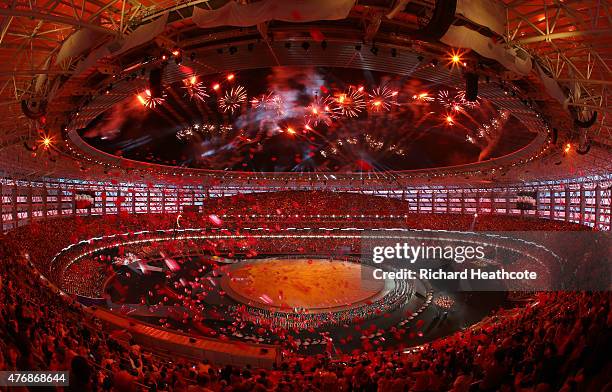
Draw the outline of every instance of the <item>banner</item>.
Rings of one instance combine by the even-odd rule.
[[[467,19],[474,23],[487,28],[500,35],[505,35],[506,16],[506,12],[504,4],[495,0],[457,0],[456,14],[464,16]]]
[[[356,0],[296,0],[290,1],[264,0],[242,5],[233,0],[218,9],[210,10],[194,7],[192,20],[198,27],[205,28],[224,26],[232,26],[245,27],[252,26],[272,20],[278,20],[290,22],[307,22],[321,20],[334,20],[343,19],[347,17]]]
[[[144,44],[152,40],[163,32],[166,26],[169,14],[165,13],[156,20],[145,25],[140,26],[127,37],[123,43],[120,49],[112,53],[115,56],[119,55],[131,49]]]

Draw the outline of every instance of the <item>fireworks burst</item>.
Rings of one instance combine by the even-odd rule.
[[[346,151],[356,147],[363,147],[375,152],[381,152],[391,154],[398,156],[405,156],[405,150],[400,146],[396,144],[391,144],[387,146],[384,140],[367,133],[358,138],[354,136],[348,137],[341,137],[332,142],[324,149],[320,150],[320,155],[326,158],[332,156],[338,155],[342,150]]]
[[[509,118],[509,112],[504,110],[498,112],[496,116],[491,119],[488,123],[483,124],[479,127],[466,135],[466,140],[472,144],[481,145],[485,145],[491,140],[495,139],[503,129],[504,125]]]
[[[241,86],[236,86],[226,93],[219,101],[219,106],[223,112],[228,112],[228,111],[232,113],[236,110],[240,108],[241,104],[245,102],[247,98],[247,93],[245,88]]]
[[[370,108],[374,111],[389,111],[392,105],[396,104],[396,97],[398,92],[390,89],[386,86],[381,86],[374,89],[370,95],[369,93],[369,104]]]
[[[336,100],[329,96],[322,97],[317,95],[313,100],[313,101],[306,109],[306,113],[305,115],[307,122],[313,126],[315,126],[321,122],[327,124],[325,125],[330,125],[333,119],[337,117],[337,113],[338,107],[335,106]]]
[[[449,108],[453,107],[455,103],[454,96],[451,96],[451,95],[448,90],[440,90],[437,95],[437,101],[441,104],[447,108]]]
[[[416,94],[411,97],[415,100],[423,102],[430,102],[434,101],[435,98],[430,95],[426,92],[421,92],[423,93]]]
[[[456,94],[457,95],[453,95],[447,90],[440,90],[437,95],[437,101],[445,107],[445,108],[450,109],[456,112],[463,109],[463,102],[460,97]]]
[[[282,98],[278,95],[277,95],[272,92],[261,94],[260,96],[252,98],[251,103],[253,108],[262,110],[267,111],[276,111],[279,115],[282,111],[283,103]]]
[[[455,99],[458,102],[460,102],[461,106],[468,108],[474,108],[480,105],[480,102],[478,97],[475,101],[470,101],[466,100],[465,94],[465,90],[461,90],[456,94]]]
[[[197,79],[194,75],[193,77],[183,80],[184,86],[183,88],[186,90],[186,95],[188,95],[191,99],[196,100],[204,101],[209,95],[207,92],[206,88],[202,82],[197,81]]]
[[[146,89],[144,93],[138,94],[137,97],[141,104],[146,107],[152,109],[161,104],[165,101],[165,95],[161,97],[153,97],[150,90]]]
[[[342,115],[349,117],[356,117],[365,107],[365,95],[363,91],[363,87],[356,88],[352,86],[346,92],[341,94],[336,97],[336,103]]]
[[[181,129],[177,131],[175,135],[177,139],[181,141],[185,141],[189,139],[193,136],[193,130],[191,127],[187,127]]]
[[[191,139],[197,134],[204,136],[216,136],[224,134],[233,130],[232,125],[216,124],[205,124],[196,124],[186,127],[182,128],[177,131],[175,135],[178,140],[182,141],[186,141]]]

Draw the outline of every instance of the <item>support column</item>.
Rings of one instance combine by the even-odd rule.
[[[436,213],[437,207],[436,195],[436,191],[432,189],[431,192],[431,211],[432,213]]]
[[[580,224],[584,224],[585,222],[586,198],[584,184],[580,184],[580,216],[579,220]]]
[[[63,194],[62,183],[57,183],[58,187],[56,200],[57,210],[57,215],[62,217],[63,213]]]
[[[595,212],[595,216],[594,227],[597,228],[599,224],[601,215],[601,188],[599,184],[597,184],[595,190],[595,207],[594,205]]]
[[[0,232],[4,232],[4,185],[1,181],[0,184]]]
[[[570,190],[569,186],[566,185],[564,189],[565,195],[565,221],[568,222],[570,218],[570,207],[571,203]]]
[[[540,210],[541,206],[540,193],[538,189],[535,190],[536,196],[536,217],[540,217]]]
[[[103,186],[103,188],[101,192],[102,210],[102,214],[105,215],[106,215],[107,205],[107,191],[105,186]]]
[[[42,212],[43,218],[47,219],[48,213],[48,193],[46,185],[46,183],[43,184],[42,193]]]
[[[76,197],[76,189],[74,188],[72,188],[72,195],[71,199],[72,205],[72,214],[75,215],[77,214]]]
[[[556,203],[555,191],[553,187],[550,192],[551,196],[550,209],[550,219],[556,219],[555,211]]]
[[[465,214],[465,193],[462,189],[461,194],[461,214]]]
[[[151,195],[150,188],[147,188],[146,208],[147,214],[150,214],[151,212]]]
[[[13,224],[13,228],[17,228],[18,222],[17,200],[17,195],[18,195],[16,182],[13,183],[12,191],[12,195],[11,199],[12,203],[12,210]]]
[[[27,215],[28,222],[31,223],[33,219],[33,205],[32,207],[33,199],[33,191],[31,182],[28,183],[27,204],[28,204]]]

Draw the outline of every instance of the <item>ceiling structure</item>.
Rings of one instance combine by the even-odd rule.
[[[578,110],[597,111],[599,116],[597,123],[590,131],[591,137],[609,145],[612,141],[612,130],[610,98],[610,89],[612,85],[612,47],[610,40],[612,33],[612,8],[607,0],[579,1],[565,0],[536,2],[523,0],[506,0],[506,41],[523,49],[539,60],[539,64],[546,69],[554,79],[567,88],[569,97],[567,105]],[[540,96],[544,101],[546,96]]]
[[[145,1],[127,0],[110,2],[45,0],[28,2],[12,0],[0,5],[0,162],[5,173],[17,173],[21,176],[101,174],[104,168],[88,167],[77,159],[62,145],[59,130],[65,123],[65,113],[74,112],[93,91],[94,86],[105,86],[118,71],[136,63],[152,48],[180,47],[186,52],[214,48],[227,49],[235,42],[260,42],[270,48],[268,56],[276,57],[271,45],[275,40],[292,41],[310,40],[320,32],[327,39],[361,42],[368,48],[378,45],[406,47],[444,57],[451,47],[434,40],[410,40],[411,36],[431,18],[436,6],[434,0],[365,0],[354,3],[347,20],[296,24],[272,21],[245,28],[199,28],[190,18],[195,9],[219,9],[228,1]],[[510,85],[515,85],[533,99],[547,120],[559,129],[561,141],[579,144],[590,140],[596,153],[576,157],[576,165],[610,171],[609,157],[612,134],[609,112],[610,68],[612,52],[608,37],[612,34],[611,8],[606,0],[578,1],[554,1],[482,0],[474,3],[489,3],[505,11],[503,30],[479,25],[466,16],[468,11],[454,16],[453,27],[465,25],[496,43],[500,43],[518,53],[518,57],[529,57],[538,65],[525,76],[509,71],[497,62],[466,49],[465,56],[481,65],[483,75],[498,75]],[[167,23],[153,42],[144,43],[122,56],[102,56],[85,74],[79,67],[91,52],[105,45],[119,45],[140,26],[151,25],[167,16]],[[21,107],[23,99],[38,105],[51,95],[47,125],[26,117]],[[50,160],[23,147],[41,142],[41,128],[58,143],[59,154]],[[62,52],[62,43],[79,32],[86,31],[90,45],[69,58]],[[563,95],[563,100],[552,96],[542,75],[552,78]],[[597,112],[596,123],[587,129],[576,129],[572,119],[584,120],[592,117]]]

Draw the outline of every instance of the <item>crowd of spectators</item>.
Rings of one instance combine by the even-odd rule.
[[[175,214],[131,214],[123,211],[118,214],[102,216],[83,216],[37,221],[11,231],[9,239],[23,245],[42,272],[49,272],[48,259],[67,245],[96,236],[144,230],[169,229],[177,227],[205,227],[212,226],[231,229],[256,226],[274,230],[289,226],[295,227],[334,222],[332,227],[360,227],[364,228],[401,227],[416,229],[429,229],[491,231],[533,230],[538,231],[582,231],[590,229],[578,224],[519,216],[458,214],[454,213],[409,213],[410,203],[402,200],[362,194],[349,194],[325,192],[278,192],[274,193],[240,195],[209,199],[201,212],[192,211]],[[359,217],[367,210],[370,217],[363,220]],[[377,214],[380,218],[371,218]],[[30,238],[38,238],[35,242]]]
[[[71,288],[70,292],[78,293],[83,296],[95,298],[99,296],[103,292],[104,284],[109,276],[109,268],[105,264],[100,262],[97,258],[92,257],[90,258],[85,258],[76,263],[71,264],[63,275],[61,286]]]
[[[2,260],[0,264],[0,370],[71,370],[71,386],[65,389],[72,391],[132,391],[143,390],[198,391],[443,391],[603,391],[610,387],[609,376],[612,364],[606,359],[611,348],[612,315],[609,292],[589,293],[566,292],[538,294],[528,306],[502,311],[473,327],[408,352],[378,351],[347,354],[334,360],[324,356],[291,357],[274,369],[239,368],[158,356],[126,340],[104,332],[99,324],[65,296],[59,296],[30,267],[26,258],[15,255],[4,244],[0,249]]]
[[[536,294],[527,305],[501,311],[471,327],[426,345],[405,351],[374,349],[370,351],[348,353],[336,358],[322,355],[288,357],[274,369],[254,369],[247,367],[224,366],[174,357],[169,358],[134,344],[125,331],[108,332],[69,296],[61,295],[38,272],[49,272],[49,257],[71,243],[97,235],[152,229],[176,227],[176,216],[133,216],[121,214],[113,217],[55,219],[42,223],[34,223],[2,236],[0,249],[0,370],[70,370],[70,385],[66,391],[189,391],[212,392],[267,391],[406,391],[425,392],[448,391],[538,391],[610,391],[612,366],[608,358],[612,343],[611,292],[553,292]],[[478,218],[475,230],[581,230],[579,226],[557,222],[492,216]],[[473,227],[474,217],[437,214],[420,214],[401,219],[409,227],[467,230]],[[184,225],[201,226],[206,219],[185,217]],[[289,209],[294,207],[290,200],[276,208]],[[228,211],[219,210],[214,212],[219,217]]]

